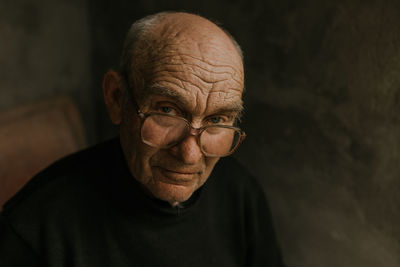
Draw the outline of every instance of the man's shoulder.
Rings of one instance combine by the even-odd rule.
[[[3,208],[3,214],[7,214],[12,213],[21,206],[26,207],[30,207],[39,202],[50,202],[56,199],[60,199],[67,194],[71,195],[73,191],[78,191],[88,186],[92,177],[99,174],[103,175],[111,153],[115,153],[113,150],[118,139],[112,139],[67,156],[55,162],[37,174],[18,192],[8,201],[5,204]]]
[[[215,183],[218,187],[223,186],[225,191],[230,191],[235,194],[251,194],[258,193],[263,194],[262,186],[260,185],[259,181],[240,161],[233,157],[227,157],[223,158],[217,163],[213,172],[213,178],[209,182]]]
[[[216,164],[215,168],[215,172],[221,175],[222,175],[228,179],[233,180],[240,183],[246,183],[248,182],[253,183],[257,183],[257,180],[254,175],[250,172],[248,168],[237,159],[231,156],[228,157],[222,158],[221,158],[219,162]]]

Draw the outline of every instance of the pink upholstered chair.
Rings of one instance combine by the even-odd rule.
[[[86,146],[84,131],[80,116],[76,107],[72,100],[67,97],[57,97],[42,102],[24,106],[6,112],[0,113],[0,210],[4,203],[14,194],[34,175],[42,169],[56,160],[68,154],[76,151]]]

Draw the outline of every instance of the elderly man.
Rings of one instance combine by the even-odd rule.
[[[96,266],[283,266],[265,198],[254,178],[234,159],[227,156],[233,153],[246,135],[235,125],[243,109],[241,97],[244,85],[243,63],[240,48],[229,34],[205,18],[187,13],[168,12],[149,16],[133,24],[126,39],[119,72],[109,71],[105,74],[103,85],[104,98],[112,122],[120,126],[120,137],[60,160],[36,176],[15,196],[6,204],[0,218],[0,266]]]

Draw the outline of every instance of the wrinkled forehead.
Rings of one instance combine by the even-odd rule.
[[[138,47],[136,56],[141,58],[142,68],[147,74],[162,64],[189,64],[193,64],[189,61],[197,62],[199,68],[208,68],[208,71],[213,71],[212,68],[230,70],[235,79],[243,83],[244,77],[242,59],[237,49],[227,34],[215,24],[203,18],[194,15],[182,13],[169,16],[154,26],[143,38]]]
[[[160,26],[159,29],[154,32],[154,36],[157,40],[165,52],[170,51],[176,51],[181,53],[203,58],[207,61],[214,61],[215,63],[226,64],[232,64],[236,67],[241,67],[242,61],[240,56],[236,48],[226,33],[216,25],[208,21],[201,21],[195,24],[187,22],[187,24],[183,24],[176,21]]]
[[[181,18],[164,22],[152,28],[137,46],[136,55],[136,62],[139,66],[141,78],[143,78],[143,85],[138,96],[144,102],[150,101],[149,95],[165,95],[174,99],[181,99],[180,103],[185,103],[185,109],[192,114],[206,114],[216,110],[233,106],[242,108],[241,98],[244,86],[244,77],[242,59],[237,49],[228,35],[216,25],[202,18],[194,17],[194,24],[191,16],[187,22]]]

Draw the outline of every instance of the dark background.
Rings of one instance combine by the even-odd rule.
[[[109,121],[102,101],[101,88],[102,75],[108,68],[116,66],[125,34],[132,22],[146,15],[164,10],[184,10],[198,13],[221,22],[236,38],[244,50],[246,73],[245,116],[243,127],[248,134],[248,138],[235,156],[246,165],[261,181],[268,195],[284,257],[288,265],[294,267],[378,267],[396,267],[400,266],[400,131],[400,1],[356,1],[285,0],[277,1],[248,0],[200,1],[129,1],[59,0],[27,1],[0,0],[0,112],[57,95],[69,95],[77,102],[86,127],[88,143],[93,144],[115,135],[117,131]]]

